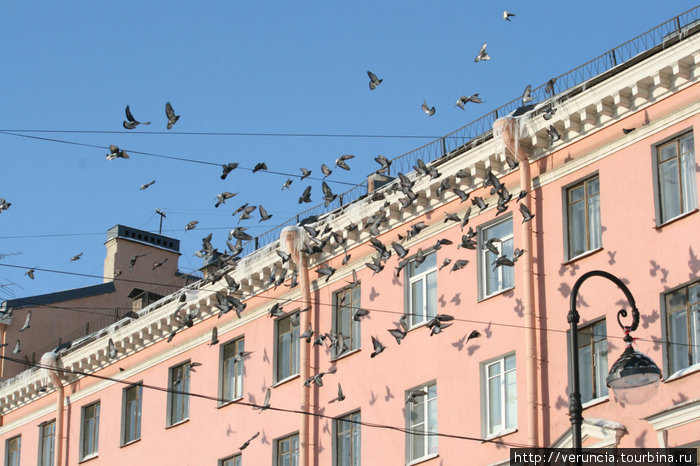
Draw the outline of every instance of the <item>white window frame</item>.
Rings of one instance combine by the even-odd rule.
[[[274,441],[273,456],[273,464],[276,466],[298,466],[299,461],[300,445],[299,435],[297,431],[295,433],[279,438]],[[289,451],[282,452],[280,446],[283,442],[289,440],[290,442],[290,447]],[[289,452],[289,462],[285,463],[280,455],[284,454]],[[294,442],[296,439],[296,448],[294,448]]]
[[[579,380],[581,396],[581,402],[586,403],[609,396],[609,390],[606,384],[606,378],[609,371],[607,353],[608,348],[607,341],[607,325],[605,319],[592,322],[578,328],[578,342],[579,370],[580,376]],[[584,360],[581,353],[584,348],[590,348],[591,354],[591,364],[584,365]],[[590,334],[590,341],[584,345],[582,342],[582,335],[584,338]],[[590,399],[584,396],[590,391],[591,395]]]
[[[56,419],[52,420],[43,422],[39,426],[39,440],[38,445],[39,449],[38,456],[38,466],[54,466],[54,460],[55,450],[54,452],[56,429]],[[49,426],[51,427],[50,435],[46,435],[46,431]],[[46,457],[44,453],[48,451],[48,457]]]
[[[596,250],[602,248],[602,225],[600,205],[600,178],[597,171],[579,180],[564,187],[563,192],[565,251],[565,256],[566,260],[570,260]],[[570,206],[575,203],[582,203],[584,206],[584,230],[583,234],[586,244],[583,251],[575,253],[573,249],[573,218]],[[589,203],[592,199],[596,199],[598,221],[598,229],[595,233],[595,238],[591,233],[591,215]],[[572,203],[570,200],[571,193],[577,188],[583,188],[584,192],[583,199]],[[594,180],[598,180],[598,190],[595,194],[590,194],[589,189],[589,183]]]
[[[667,342],[663,347],[666,354],[663,360],[667,361],[667,378],[678,372],[695,366],[700,367],[700,320],[700,299],[696,296],[697,301],[693,302],[691,292],[694,287],[700,287],[700,280],[695,280],[665,292],[662,296],[662,307],[663,311],[662,330]],[[676,339],[672,334],[671,319],[681,313],[685,313],[685,341],[681,341],[677,346],[673,344]],[[683,310],[679,307],[672,309],[670,300],[673,294],[685,292],[685,306]],[[674,358],[677,349],[681,353],[686,351],[687,364],[680,365]]]
[[[410,393],[415,390],[423,390],[429,394],[416,398],[415,403],[411,402],[406,403],[405,412],[406,432],[406,464],[413,464],[421,462],[438,455],[439,448],[437,435],[412,434],[419,431],[413,422],[412,415],[413,409],[417,404],[423,411],[423,423],[425,427],[420,431],[427,433],[433,433],[437,434],[438,430],[437,384],[435,380],[424,384],[407,390],[404,394],[404,399],[408,398]],[[419,438],[423,439],[423,451],[421,456],[413,457],[413,452],[414,442]],[[435,442],[432,448],[435,451],[431,451],[431,440]],[[434,417],[434,421],[430,420]]]
[[[695,163],[696,160],[694,148],[694,131],[683,131],[659,143],[652,146],[654,174],[654,184],[657,225],[663,225],[697,208],[697,193]],[[671,159],[675,159],[677,164],[677,175],[679,203],[679,213],[674,212],[670,213],[664,212],[664,190],[662,184],[662,180],[663,176],[661,168],[661,164],[668,163]],[[682,158],[684,154],[680,154],[680,141],[688,136],[693,143],[691,159],[687,160],[686,165],[690,167],[689,174],[683,171],[684,167]],[[677,149],[676,155],[663,162],[660,161],[661,150],[671,144],[675,144]],[[688,177],[684,181],[684,175]]]
[[[143,387],[142,382],[125,387],[122,392],[122,424],[120,440],[122,446],[127,445],[140,440],[141,436],[142,401]],[[136,405],[136,408],[134,412],[134,427],[135,431],[128,440],[126,435],[131,434],[130,422],[131,418],[130,411],[130,402],[128,399],[128,394],[131,390],[135,390],[137,396],[135,401]]]
[[[168,373],[167,419],[167,427],[171,427],[189,420],[189,400],[190,380],[190,362],[189,360],[169,368]],[[175,378],[176,372],[181,369],[183,371],[180,383],[176,384],[177,380]],[[181,408],[182,412],[181,417],[174,417]],[[185,393],[174,393],[174,390],[179,391]]]
[[[500,436],[515,430],[518,424],[517,415],[518,410],[517,405],[517,362],[515,358],[515,353],[510,353],[488,361],[482,362],[480,370],[481,374],[482,401],[481,405],[482,413],[482,435],[486,438],[492,438]],[[490,410],[492,401],[489,391],[489,380],[497,376],[500,377],[499,389],[497,402],[500,403],[501,419],[491,427]],[[514,397],[515,407],[515,419],[507,419],[507,404],[511,396]],[[507,393],[506,375],[511,372],[515,373],[515,383],[512,384],[513,388],[513,392],[509,394]],[[489,368],[497,364],[500,365],[500,372],[496,375],[492,377],[489,376]],[[512,369],[505,370],[506,360],[512,360],[514,364]]]
[[[430,256],[435,258],[436,265],[413,276],[411,272],[415,260],[411,258],[405,267],[405,290],[407,307],[405,311],[408,315],[408,323],[410,328],[415,328],[425,323],[437,314],[437,254],[435,250],[424,252],[425,261]],[[422,298],[421,315],[414,315],[413,310],[413,284],[421,281],[421,292]],[[434,276],[436,289],[434,302],[429,302],[428,297],[428,279],[430,275]]]
[[[221,466],[242,466],[242,454],[238,453],[240,454],[233,455],[223,459],[219,460],[218,465]]]
[[[334,419],[333,428],[333,466],[359,466],[361,463],[361,426],[359,423],[361,420],[361,410],[356,410]],[[342,435],[349,438],[349,456],[346,460],[340,457],[341,453],[341,441],[340,437]],[[356,435],[356,442],[354,442],[355,438]]]
[[[336,353],[336,349],[332,347],[331,354],[332,359],[336,359],[361,348],[361,330],[360,321],[354,320],[353,317],[356,310],[360,308],[361,304],[361,286],[358,282],[358,284],[347,286],[333,293],[333,304],[332,327],[336,335],[342,333],[343,326],[349,328],[349,335],[343,333],[347,346],[347,350],[340,353]],[[349,295],[350,302],[345,301],[341,304],[341,295]],[[346,325],[342,325],[344,320],[348,321]],[[339,348],[344,347],[339,341]]]
[[[81,407],[81,427],[79,443],[79,456],[81,461],[98,456],[99,441],[100,401],[99,400]],[[92,409],[93,416],[87,416],[89,409]]]
[[[275,320],[274,331],[274,364],[273,368],[275,385],[293,378],[299,375],[300,359],[300,332],[299,325],[293,325],[292,318],[293,315],[299,315],[299,311],[296,310]],[[289,321],[291,340],[289,343],[290,349],[290,360],[289,374],[285,374],[281,373],[280,368],[281,361],[280,360],[280,348],[282,344],[280,331],[279,327],[281,322],[288,319]]]
[[[9,438],[5,441],[5,457],[4,462],[5,466],[20,466],[21,450],[21,435],[17,435]],[[11,446],[16,440],[16,456],[11,456]]]
[[[494,296],[510,289],[514,288],[514,273],[512,273],[513,277],[513,284],[508,284],[504,283],[504,271],[507,267],[512,271],[513,267],[509,266],[499,266],[494,271],[492,263],[496,260],[491,260],[487,259],[489,254],[494,255],[487,248],[483,247],[484,243],[492,237],[488,233],[491,229],[507,222],[511,222],[511,228],[509,233],[501,238],[501,242],[493,242],[493,244],[498,250],[502,254],[504,242],[510,241],[510,251],[512,255],[514,239],[513,232],[513,217],[510,215],[485,224],[478,227],[478,257],[479,279],[479,295],[481,300]],[[496,272],[498,279],[498,288],[489,294],[487,288],[489,275]]]
[[[220,346],[220,361],[219,406],[243,398],[244,374],[243,360],[235,361],[235,355],[244,351],[245,341],[244,336],[239,336]],[[233,354],[226,358],[227,349],[232,347]]]

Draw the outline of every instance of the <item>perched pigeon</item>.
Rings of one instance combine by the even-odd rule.
[[[265,162],[260,162],[256,164],[252,171],[254,173],[261,170],[267,170],[268,168]]]

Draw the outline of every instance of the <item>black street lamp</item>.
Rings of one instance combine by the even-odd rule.
[[[627,404],[638,404],[647,400],[656,393],[661,377],[661,371],[651,359],[632,348],[633,339],[629,332],[636,330],[639,322],[639,312],[636,307],[635,301],[630,291],[622,281],[608,272],[598,270],[594,270],[584,274],[577,280],[572,289],[570,301],[570,309],[567,319],[570,324],[571,340],[570,367],[571,367],[569,409],[573,438],[573,447],[578,453],[581,448],[581,440],[582,411],[579,376],[578,341],[578,334],[577,327],[580,317],[576,307],[576,302],[579,288],[585,280],[593,276],[598,276],[606,278],[614,283],[623,291],[631,308],[632,314],[632,326],[624,326],[619,318],[627,316],[627,311],[623,309],[617,312],[617,320],[625,334],[623,339],[626,344],[626,349],[612,367],[606,380],[608,387],[612,388],[617,400]]]

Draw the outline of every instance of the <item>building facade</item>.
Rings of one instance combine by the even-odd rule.
[[[44,352],[52,350],[61,344],[85,336],[118,320],[130,311],[136,311],[198,279],[178,272],[179,240],[165,236],[121,225],[116,225],[107,231],[106,252],[104,264],[103,283],[64,291],[7,300],[0,303],[0,343],[7,343],[5,347],[0,348],[0,354],[33,363],[38,361]],[[1,359],[0,364],[0,380],[9,379],[26,369],[27,365]],[[29,328],[23,329],[28,321]]]
[[[580,358],[584,446],[627,447],[700,446],[700,216],[698,209],[699,164],[694,151],[696,124],[700,127],[700,37],[692,27],[665,38],[664,43],[578,85],[542,94],[539,104],[519,109],[461,148],[410,169],[374,186],[367,195],[298,227],[284,230],[280,238],[202,280],[140,310],[138,319],[125,318],[60,352],[54,369],[33,368],[0,386],[0,440],[6,465],[31,464],[143,464],[211,465],[508,464],[509,447],[571,445],[568,405],[568,352],[576,350]],[[622,405],[604,384],[607,372],[625,348],[616,313],[629,305],[613,283],[593,278],[582,286],[577,304],[581,317],[577,349],[569,348],[567,316],[572,288],[577,279],[590,270],[606,270],[626,282],[642,315],[633,346],[653,359],[664,373],[657,395],[641,405]]]

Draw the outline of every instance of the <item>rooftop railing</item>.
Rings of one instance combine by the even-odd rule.
[[[540,102],[550,97],[573,89],[616,68],[622,68],[632,64],[635,57],[645,58],[644,53],[654,53],[685,39],[700,30],[700,5],[683,13],[575,68],[561,75],[554,77],[553,92],[546,93],[547,82],[531,90],[532,102]],[[474,121],[444,136],[407,153],[391,159],[391,173],[405,173],[412,170],[418,159],[428,163],[462,148],[476,139],[488,133],[497,119],[513,112],[522,105],[521,97],[512,100]],[[274,228],[256,237],[244,245],[244,253],[249,254],[262,247],[279,239],[280,232],[284,227],[297,224],[305,218],[330,212],[358,199],[367,194],[367,180],[340,195],[336,200],[329,204],[319,204],[300,213]]]

